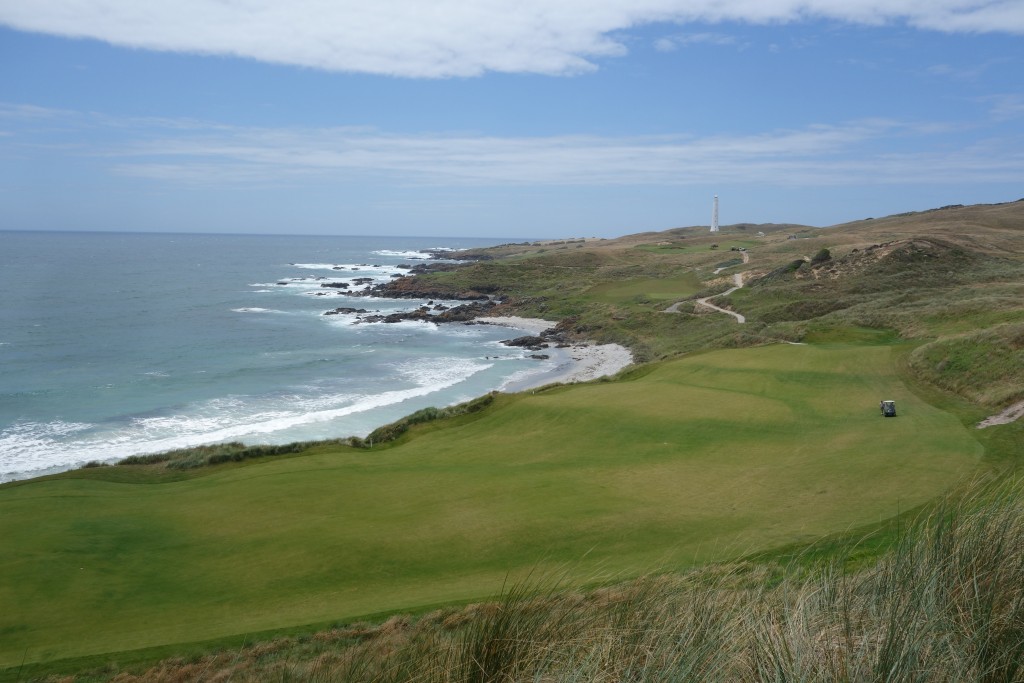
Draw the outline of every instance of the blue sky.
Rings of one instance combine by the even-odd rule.
[[[377,1],[316,0],[225,2],[182,0],[158,8],[131,0],[0,0],[0,229],[431,235],[510,237],[605,236],[709,223],[713,194],[721,196],[721,222],[787,222],[823,225],[944,205],[1011,201],[1024,197],[1024,0],[577,0]]]

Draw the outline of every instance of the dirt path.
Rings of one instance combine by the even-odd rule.
[[[746,319],[742,314],[722,308],[711,303],[709,300],[718,296],[724,296],[728,295],[744,286],[743,277],[743,273],[738,273],[733,275],[733,279],[735,286],[722,293],[709,297],[700,298],[696,300],[697,306],[702,306],[735,317],[738,323],[745,323]],[[686,302],[682,301],[674,304],[663,310],[664,313],[678,313],[681,305]],[[744,251],[741,254],[744,264],[749,263],[750,258],[748,252]],[[712,272],[717,275],[724,268],[718,268]]]
[[[991,426],[1011,423],[1024,416],[1024,400],[1012,405],[1002,412],[987,418],[978,424],[976,428],[980,429]]]
[[[745,316],[739,313],[725,309],[710,303],[710,299],[719,296],[726,296],[743,287],[743,273],[738,273],[733,276],[735,286],[720,294],[709,297],[700,298],[696,300],[697,304],[735,317],[739,323],[745,323]]]

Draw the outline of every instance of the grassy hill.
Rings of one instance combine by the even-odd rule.
[[[1024,316],[1024,200],[1005,204],[949,208],[860,221],[828,228],[766,225],[726,226],[715,236],[702,227],[551,246],[513,245],[502,248],[502,259],[479,262],[456,271],[422,276],[431,289],[453,291],[476,290],[502,294],[517,313],[569,320],[579,336],[629,345],[641,360],[657,360],[696,350],[801,340],[808,336],[852,328],[887,330],[899,339],[920,341],[953,340],[962,335],[983,346],[972,376],[942,377],[940,352],[959,348],[944,342],[917,356],[914,366],[922,376],[993,409],[1024,398],[1024,361],[1019,340]],[[749,286],[714,302],[743,312],[749,322],[740,328],[723,315],[682,308],[680,317],[660,314],[668,300],[692,300],[729,289],[734,273],[743,273]],[[743,263],[734,249],[748,249],[749,263]],[[821,250],[828,249],[828,260],[811,263]],[[997,376],[1004,388],[994,391],[987,385]],[[924,356],[935,359],[931,369],[925,367]],[[981,330],[996,332],[972,338]]]
[[[187,643],[237,644],[281,629],[305,631],[362,617],[476,601],[529,574],[559,571],[570,588],[658,572],[674,572],[879,526],[901,511],[919,508],[973,474],[1015,466],[1024,432],[1019,422],[978,432],[972,424],[990,411],[1019,399],[1024,376],[1020,330],[1024,322],[1024,202],[1005,205],[947,209],[820,229],[792,226],[729,226],[716,236],[692,228],[612,240],[509,245],[457,270],[420,276],[431,289],[490,291],[506,300],[499,311],[558,318],[569,334],[625,343],[650,363],[617,380],[498,397],[483,410],[417,425],[395,441],[364,450],[326,442],[303,451],[181,472],[154,465],[88,469],[0,487],[0,668],[9,679],[193,650]],[[715,301],[747,314],[747,324],[692,306],[664,314],[665,305],[723,292],[734,272],[744,272],[749,286]],[[877,416],[879,398],[897,399],[901,416],[892,421]],[[747,264],[730,247],[747,249]]]

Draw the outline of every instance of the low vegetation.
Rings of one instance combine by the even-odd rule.
[[[227,443],[173,450],[157,454],[130,456],[118,461],[117,465],[123,467],[161,464],[168,469],[177,470],[184,470],[230,462],[239,462],[252,458],[259,458],[301,452],[311,447],[315,442],[297,442],[281,445],[264,445],[248,446],[240,442]]]
[[[349,439],[349,444],[358,447],[371,447],[395,441],[408,431],[410,427],[440,420],[470,415],[482,411],[494,402],[497,393],[494,392],[470,401],[444,408],[429,407],[415,412],[397,421],[378,428],[373,431],[364,439],[354,437]]]
[[[1024,384],[1021,380],[1021,369],[1024,365],[1024,323],[1006,323],[990,328],[936,340],[917,348],[910,357],[910,363],[917,373],[934,384],[966,397],[979,404],[996,408],[1009,405],[1024,398]]]
[[[1024,681],[1024,509],[1016,482],[1024,423],[974,430],[981,417],[1024,398],[1024,202],[882,217],[823,230],[797,226],[725,226],[719,235],[684,228],[618,239],[507,244],[462,267],[400,280],[394,286],[446,294],[484,293],[501,301],[495,312],[554,319],[567,337],[626,344],[643,364],[615,381],[483,397],[460,406],[425,409],[361,438],[269,448],[230,444],[166,453],[0,486],[0,679],[23,680],[86,671],[73,680],[636,681],[774,680]],[[745,315],[747,323],[685,303],[725,292],[740,272],[747,286],[713,301]],[[937,505],[932,502],[970,477],[1009,476],[1004,486],[973,489]],[[897,400],[898,419],[878,417],[880,398]],[[724,259],[724,250],[746,250],[751,260]],[[504,581],[515,587],[488,603]]]

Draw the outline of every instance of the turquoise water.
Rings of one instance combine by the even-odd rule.
[[[0,482],[61,470],[92,460],[112,461],[128,455],[228,440],[270,444],[358,435],[423,407],[449,405],[546,371],[553,362],[528,359],[527,352],[498,344],[517,332],[492,326],[438,325],[417,322],[357,324],[354,315],[323,316],[324,311],[343,306],[390,312],[417,307],[426,302],[353,297],[320,284],[366,276],[380,283],[406,271],[395,266],[422,263],[423,249],[480,247],[494,241],[460,239],[152,234],[0,232]]]

